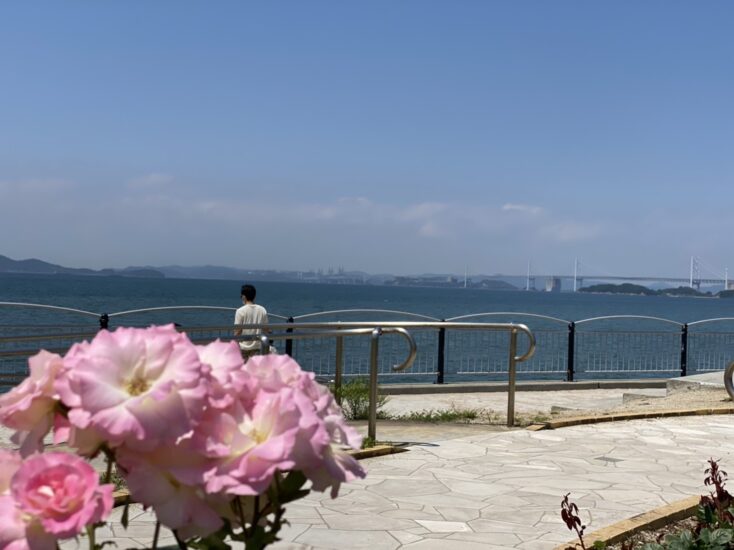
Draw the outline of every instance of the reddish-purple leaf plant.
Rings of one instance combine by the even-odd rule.
[[[567,493],[563,498],[561,504],[561,516],[568,529],[576,532],[581,546],[582,550],[587,550],[584,542],[583,535],[586,526],[582,524],[581,519],[578,514],[578,506],[569,500],[570,493]]]
[[[705,471],[706,477],[703,482],[707,486],[713,487],[714,491],[710,492],[710,496],[702,495],[700,502],[701,512],[698,517],[703,516],[707,523],[734,524],[734,515],[731,510],[734,510],[734,497],[726,490],[725,485],[728,475],[726,471],[720,469],[717,461],[712,458],[708,459],[709,467]]]

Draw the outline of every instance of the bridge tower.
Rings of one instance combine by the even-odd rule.
[[[701,283],[700,268],[699,261],[697,257],[691,255],[690,273],[689,286],[693,289],[700,290]]]
[[[528,261],[527,273],[526,282],[526,286],[525,290],[528,291],[532,290],[536,290],[535,283],[535,278],[536,277],[531,274],[531,263],[532,262]]]

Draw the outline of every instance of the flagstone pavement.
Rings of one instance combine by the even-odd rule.
[[[433,437],[422,437],[426,442],[409,446],[410,452],[363,460],[368,475],[364,480],[344,485],[337,500],[317,492],[289,506],[286,515],[290,522],[274,549],[433,549],[446,550],[501,549],[546,550],[573,538],[560,519],[560,500],[567,491],[579,507],[588,532],[667,503],[706,491],[703,482],[706,459],[719,458],[724,469],[734,469],[734,419],[730,416],[700,416],[595,424],[550,431],[503,430],[489,431],[478,425],[463,431],[434,426]],[[149,546],[154,528],[153,515],[133,506],[130,526],[126,532],[119,523],[121,509],[114,510],[111,526],[98,533],[102,540],[116,540],[119,549]],[[173,543],[170,533],[162,532],[161,543]],[[61,548],[74,548],[77,544],[69,541]]]

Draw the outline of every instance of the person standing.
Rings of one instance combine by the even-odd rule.
[[[253,285],[246,284],[241,286],[241,297],[244,305],[236,310],[234,324],[237,325],[243,325],[256,324],[263,325],[268,323],[268,318],[266,309],[262,305],[255,304],[256,290]],[[243,360],[247,361],[252,356],[257,354],[260,349],[260,342],[257,338],[253,340],[243,340],[239,342]],[[248,329],[238,328],[233,332],[236,337],[243,335],[258,335],[262,334],[263,330],[259,328],[253,329]]]

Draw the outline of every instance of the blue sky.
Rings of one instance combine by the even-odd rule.
[[[37,257],[65,265],[98,268],[132,265],[215,264],[249,268],[305,269],[334,266],[377,272],[525,273],[528,260],[542,273],[571,273],[575,256],[599,273],[686,276],[691,254],[721,272],[733,265],[731,207],[734,202],[734,106],[734,6],[728,2],[525,2],[393,0],[382,2],[4,2],[0,8],[0,253],[17,259]]]

